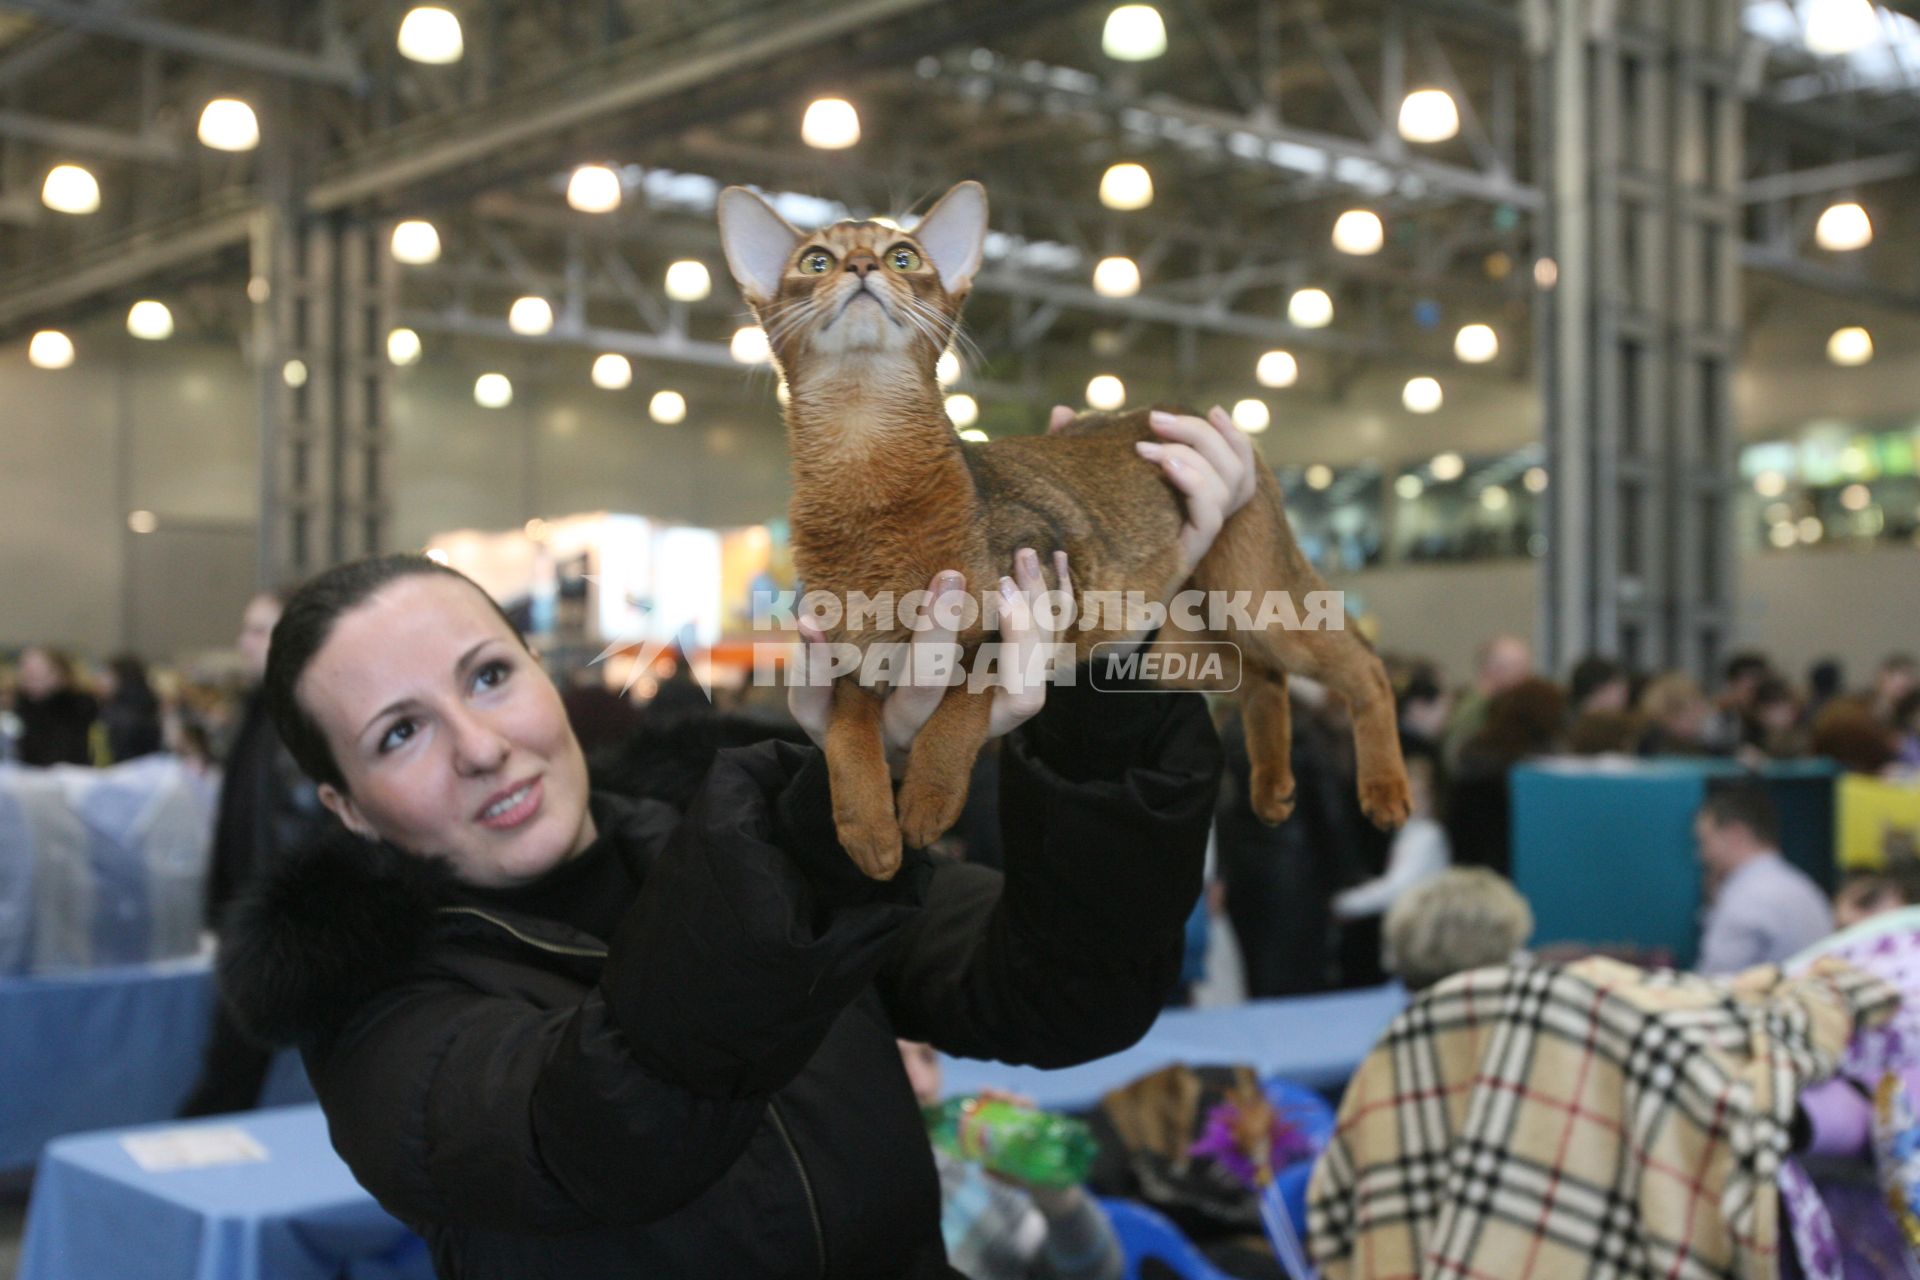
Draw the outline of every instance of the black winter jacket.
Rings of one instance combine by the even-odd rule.
[[[655,801],[595,801],[603,835],[644,868],[644,884],[607,944],[561,923],[469,906],[441,867],[382,847],[344,839],[291,860],[241,904],[221,958],[223,990],[241,1021],[266,1038],[300,1043],[339,1153],[381,1203],[428,1238],[441,1276],[596,1280],[600,1277],[947,1277],[936,1174],[894,1037],[922,1038],[954,1054],[1057,1067],[1116,1052],[1146,1032],[1179,972],[1183,922],[1197,894],[1219,767],[1218,745],[1199,698],[1190,694],[1099,695],[1082,688],[1053,690],[1046,711],[1007,741],[1002,789],[1007,874],[910,853],[895,881],[867,882],[836,844],[823,757],[813,748],[775,742],[721,752],[687,814]]]

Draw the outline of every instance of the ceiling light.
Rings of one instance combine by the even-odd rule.
[[[1822,523],[1818,517],[1810,515],[1802,518],[1798,523],[1797,528],[1798,537],[1801,542],[1810,544],[1819,542],[1823,538],[1824,530]]]
[[[988,433],[975,428],[960,430],[959,435],[962,440],[971,443],[985,443],[989,441]]]
[[[961,374],[961,366],[957,354],[951,350],[947,350],[937,359],[935,371],[936,381],[942,387],[949,386],[956,382]]]
[[[1866,247],[1873,240],[1873,229],[1867,213],[1858,203],[1847,202],[1831,204],[1821,215],[1816,226],[1816,243],[1823,249],[1836,252],[1848,252]]]
[[[1456,357],[1464,363],[1475,364],[1489,363],[1497,357],[1499,350],[1499,341],[1496,332],[1487,324],[1476,323],[1463,326],[1456,335],[1454,347]]]
[[[735,361],[749,365],[767,363],[771,358],[770,346],[764,331],[757,326],[748,326],[737,329],[730,340],[730,354]]]
[[[957,429],[965,429],[973,426],[978,419],[978,405],[973,396],[965,394],[956,394],[945,397],[945,409],[948,417]]]
[[[615,353],[605,353],[598,356],[592,365],[590,377],[596,387],[606,390],[623,390],[631,385],[633,373],[631,363],[626,356]]]
[[[298,389],[305,386],[309,379],[309,369],[305,362],[298,358],[291,358],[284,363],[282,372],[283,380],[288,387]]]
[[[551,331],[554,319],[551,304],[543,297],[529,295],[516,299],[510,309],[508,320],[509,327],[514,333],[526,336],[541,336]]]
[[[1322,491],[1330,487],[1334,478],[1332,469],[1328,465],[1315,463],[1307,467],[1304,473],[1304,479],[1307,486],[1316,491]]]
[[[1481,507],[1490,512],[1498,512],[1508,508],[1510,501],[1510,495],[1507,489],[1498,485],[1491,485],[1482,490],[1479,496]]]
[[[665,277],[665,291],[672,300],[684,302],[696,302],[706,299],[711,293],[711,276],[705,264],[696,260],[679,260],[669,265]]]
[[[75,350],[71,339],[62,331],[49,329],[35,332],[29,341],[28,356],[31,364],[41,369],[54,370],[65,369],[75,361]]]
[[[1099,199],[1104,206],[1119,211],[1135,211],[1148,207],[1155,197],[1150,172],[1138,163],[1124,162],[1111,165],[1104,173],[1099,188]]]
[[[1761,471],[1754,479],[1754,487],[1757,494],[1767,498],[1775,498],[1784,493],[1787,487],[1787,478],[1780,470]]]
[[[1523,485],[1528,492],[1534,494],[1540,494],[1547,489],[1549,482],[1548,472],[1543,467],[1535,466],[1527,469],[1523,475]]]
[[[1455,481],[1464,473],[1464,460],[1458,453],[1449,451],[1436,456],[1429,464],[1429,470],[1435,480],[1444,483]]]
[[[1402,138],[1415,143],[1438,143],[1453,138],[1459,132],[1460,122],[1458,108],[1449,94],[1439,89],[1424,89],[1412,92],[1403,100],[1398,117],[1398,130]]]
[[[1395,483],[1395,491],[1400,498],[1410,501],[1419,498],[1424,491],[1424,484],[1418,475],[1411,473],[1400,475]]]
[[[257,148],[260,138],[258,121],[251,107],[242,100],[219,97],[209,102],[204,109],[198,123],[198,138],[205,146],[222,151],[243,152]]]
[[[1286,350],[1271,350],[1260,356],[1256,366],[1256,379],[1263,386],[1274,388],[1290,387],[1296,383],[1299,371],[1296,359]]]
[[[1816,55],[1832,57],[1854,52],[1874,42],[1881,34],[1880,20],[1870,0],[1811,0],[1803,9],[1806,47]]]
[[[1327,326],[1333,318],[1333,303],[1326,291],[1318,288],[1304,288],[1293,293],[1288,302],[1288,319],[1296,328],[1315,329]]]
[[[389,359],[395,366],[409,366],[421,359],[422,345],[420,337],[414,330],[404,327],[398,327],[390,331],[387,340],[387,351]]]
[[[1856,483],[1846,486],[1841,492],[1839,498],[1840,503],[1846,510],[1858,512],[1863,510],[1871,504],[1871,492],[1865,484]]]
[[[1130,257],[1114,256],[1101,259],[1096,266],[1093,276],[1093,286],[1096,292],[1104,297],[1121,298],[1133,296],[1139,292],[1141,285],[1141,276],[1137,265]]]
[[[1368,210],[1354,209],[1343,212],[1335,222],[1332,233],[1332,243],[1337,250],[1350,255],[1363,256],[1377,253],[1384,245],[1384,227],[1378,215]]]
[[[414,219],[400,222],[394,227],[390,242],[391,253],[395,260],[408,265],[426,265],[437,261],[441,252],[441,242],[436,228],[431,222]]]
[[[495,372],[479,375],[474,385],[474,399],[480,406],[492,409],[504,408],[512,403],[513,388],[508,376]]]
[[[1542,257],[1534,263],[1534,275],[1536,286],[1544,291],[1553,289],[1557,285],[1559,270],[1556,261],[1550,257]]]
[[[93,174],[81,165],[61,164],[53,167],[44,180],[41,198],[46,207],[57,212],[76,215],[91,214],[99,208],[101,201],[99,185]]]
[[[1827,346],[1828,357],[1834,364],[1845,367],[1857,367],[1868,363],[1874,356],[1874,346],[1870,333],[1864,328],[1857,326],[1839,328],[1830,336]]]
[[[1125,4],[1110,11],[1103,30],[1102,47],[1107,56],[1122,61],[1147,61],[1163,55],[1167,48],[1167,38],[1163,18],[1153,6],[1144,4]]]
[[[1403,388],[1402,399],[1403,405],[1410,413],[1427,414],[1435,412],[1442,406],[1444,398],[1442,386],[1434,377],[1420,376],[1408,380]]]
[[[623,195],[621,181],[617,173],[607,166],[595,164],[582,164],[574,169],[568,182],[566,197],[568,204],[577,211],[593,214],[611,212],[620,206]]]
[[[463,55],[464,47],[461,25],[455,14],[446,9],[433,6],[420,6],[412,9],[405,15],[398,30],[397,45],[399,52],[412,61],[432,65],[446,65],[458,62]]]
[[[155,532],[158,526],[157,516],[152,511],[143,509],[130,512],[127,521],[130,532],[143,535]]]
[[[816,100],[809,105],[803,118],[802,139],[805,144],[818,149],[834,150],[852,147],[859,142],[861,134],[858,115],[852,104],[843,99],[824,98]]]
[[[649,415],[654,422],[666,425],[673,425],[684,421],[687,413],[687,404],[683,394],[672,390],[662,390],[654,393],[649,402]]]
[[[1126,393],[1124,384],[1117,376],[1102,374],[1090,379],[1085,392],[1085,403],[1097,410],[1116,410],[1125,403]]]
[[[1268,429],[1271,421],[1271,414],[1266,402],[1256,399],[1248,398],[1237,401],[1232,408],[1230,416],[1236,427],[1249,434],[1257,434]]]
[[[127,318],[127,330],[133,336],[143,340],[154,341],[165,340],[173,334],[174,322],[170,310],[164,303],[154,300],[139,300],[131,305]]]

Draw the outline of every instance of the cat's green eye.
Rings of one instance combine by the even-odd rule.
[[[916,270],[922,265],[922,260],[919,254],[911,248],[901,246],[895,248],[890,252],[888,260],[894,269],[902,271],[911,271]]]
[[[814,250],[802,257],[800,265],[803,272],[814,274],[823,274],[831,269],[833,261],[832,256],[824,250]]]

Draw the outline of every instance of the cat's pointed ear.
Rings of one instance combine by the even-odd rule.
[[[743,187],[731,186],[722,191],[718,199],[717,211],[724,252],[734,278],[749,302],[763,305],[773,299],[802,233],[785,221],[762,197]]]
[[[942,197],[914,228],[914,235],[939,273],[943,285],[950,294],[961,294],[967,291],[981,263],[988,216],[986,190],[979,182],[968,180],[958,184]]]

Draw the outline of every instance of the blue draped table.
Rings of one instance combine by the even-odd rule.
[[[1228,1008],[1166,1011],[1139,1044],[1114,1055],[1072,1068],[1044,1070],[969,1059],[943,1058],[943,1089],[948,1095],[970,1093],[989,1085],[1026,1095],[1046,1109],[1091,1109],[1104,1093],[1171,1064],[1249,1064],[1263,1078],[1278,1077],[1321,1090],[1338,1091],[1406,1003],[1404,989],[1391,985],[1365,990],[1252,1002]]]
[[[432,1280],[433,1272],[425,1244],[373,1202],[333,1151],[318,1107],[307,1106],[57,1140],[48,1146],[35,1181],[17,1280],[408,1280]],[[124,1144],[126,1137],[188,1131],[212,1134],[237,1128],[264,1152],[264,1159],[156,1171],[142,1167]]]
[[[197,1076],[210,1023],[213,987],[208,961],[196,959],[46,976],[0,978],[0,1172],[30,1169],[49,1140],[67,1134],[163,1120],[175,1115]],[[308,1101],[313,1097],[295,1058],[282,1056],[265,1091],[268,1102]]]

